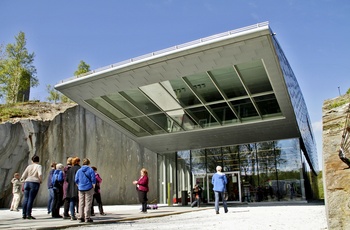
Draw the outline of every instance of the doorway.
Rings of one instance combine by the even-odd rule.
[[[226,189],[228,193],[228,198],[227,202],[232,203],[239,203],[242,201],[242,197],[240,173],[239,171],[232,171],[230,172],[225,172],[225,174],[227,178],[227,184]],[[207,174],[200,174],[194,175],[193,180],[194,178],[193,183],[195,184],[199,184],[203,189],[203,202],[210,203],[214,203],[215,201],[215,196],[213,190],[213,186],[211,182],[212,181],[212,177],[215,173],[209,173]]]

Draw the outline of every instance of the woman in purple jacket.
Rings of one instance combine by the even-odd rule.
[[[147,195],[148,190],[149,192],[148,183],[148,173],[146,169],[144,168],[142,168],[140,172],[141,173],[141,177],[137,180],[133,181],[133,185],[134,183],[138,192],[138,194],[139,200],[142,205],[142,213],[147,213],[147,200],[148,202]]]

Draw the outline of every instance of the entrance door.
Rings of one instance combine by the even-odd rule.
[[[226,186],[226,189],[228,193],[228,198],[227,202],[234,203],[242,202],[241,201],[241,188],[240,184],[241,184],[239,171],[235,171],[231,172],[225,172],[226,177],[228,182]],[[207,174],[207,194],[206,192],[208,203],[214,203],[215,201],[215,196],[213,190],[213,186],[211,182],[212,180],[213,173],[209,173],[211,174]]]
[[[203,189],[202,194],[202,202],[206,203],[207,201],[206,192],[207,194],[207,185],[206,174],[195,174],[193,177],[193,185],[197,184]],[[191,198],[191,202],[192,202],[194,198],[192,196]]]

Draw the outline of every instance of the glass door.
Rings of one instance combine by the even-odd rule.
[[[225,172],[225,174],[227,178],[227,182],[226,189],[228,193],[228,198],[227,202],[233,203],[237,202],[241,202],[241,186],[240,173],[237,171],[233,172]],[[214,173],[211,173],[207,174],[207,194],[206,192],[208,203],[214,203],[215,201],[215,196],[213,190],[213,186],[211,182],[213,177]]]
[[[202,194],[202,201],[203,203],[207,203],[207,195],[206,197],[207,191],[207,184],[206,175],[204,174],[196,174],[194,175],[193,176],[193,187],[197,184],[203,189]],[[191,194],[191,203],[194,199],[193,194],[193,190]]]

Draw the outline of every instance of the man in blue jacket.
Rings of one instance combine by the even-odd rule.
[[[91,207],[93,199],[94,191],[94,187],[96,183],[95,173],[93,169],[89,167],[90,163],[89,159],[85,158],[84,160],[83,158],[83,165],[77,172],[75,176],[75,182],[78,186],[79,200],[79,216],[80,222],[92,222],[94,221],[90,218],[91,216]]]
[[[212,178],[213,190],[215,194],[215,206],[216,214],[219,214],[219,199],[221,195],[222,199],[225,213],[229,212],[228,211],[226,200],[224,198],[224,193],[226,190],[227,178],[225,174],[220,171],[222,171],[222,167],[221,166],[217,166],[216,169],[217,172],[214,174]]]

